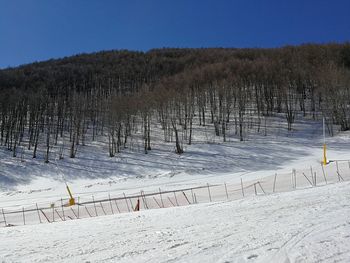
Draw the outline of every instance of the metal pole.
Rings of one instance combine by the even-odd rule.
[[[104,209],[102,202],[100,202],[101,207],[104,214],[107,215]]]
[[[254,187],[255,195],[257,195],[256,183],[254,183]]]
[[[130,211],[129,204],[128,204],[126,196],[124,192],[123,193],[124,197],[128,210],[129,213]]]
[[[260,182],[260,180],[258,183],[260,187],[264,194],[266,194],[266,193],[263,188]]]
[[[326,149],[326,144],[325,129],[325,117],[323,117],[323,136],[324,140],[323,149],[323,165],[326,165],[327,164]]]
[[[37,203],[36,202],[36,206],[39,219],[40,223],[42,223],[39,211]]]
[[[325,182],[327,185],[327,181],[324,169],[323,165],[321,165],[322,170]]]
[[[26,224],[25,221],[25,216],[24,207],[22,207],[23,219],[24,226]]]
[[[177,206],[179,206],[179,204],[176,196],[175,191],[173,192],[174,196]]]
[[[66,220],[65,217],[64,210],[63,201],[61,197],[61,205],[62,213],[64,221]]]
[[[245,194],[244,196],[244,190],[242,178],[240,178],[241,182],[241,187],[242,195],[244,198]]]
[[[194,195],[193,190],[191,187],[192,202],[195,203]]]
[[[325,117],[323,117],[323,134],[324,144],[326,144],[325,133]]]
[[[184,191],[182,191],[183,194],[189,205],[191,204]]]
[[[316,179],[317,181],[316,176],[316,172],[314,172],[314,177],[315,187],[317,184]]]
[[[52,207],[52,214],[53,222],[55,222],[55,215],[54,217],[55,213],[55,208],[54,210],[55,207],[53,202]]]
[[[164,202],[163,201],[161,189],[159,187],[159,192],[161,200],[162,206],[164,209]]]
[[[147,209],[149,209],[147,202],[146,197],[143,190],[141,192],[141,196],[143,200],[144,203],[144,207]]]
[[[229,199],[228,194],[227,187],[226,183],[224,183],[226,195],[227,199]]]
[[[310,184],[313,188],[313,184],[305,174],[303,171],[302,173],[307,180]]]
[[[84,206],[89,216],[92,217],[92,216],[89,211],[87,207],[85,206]]]
[[[80,216],[80,197],[78,197],[78,207],[77,205],[78,213],[77,211],[78,215],[78,220]]]
[[[72,212],[76,218],[77,220],[78,218],[78,217],[76,213],[75,213],[73,208],[71,206],[70,208]]]
[[[169,202],[175,207],[175,204],[171,201],[170,197],[168,197]]]
[[[117,203],[117,200],[114,200],[118,211],[120,214],[121,212]]]
[[[336,167],[338,174],[339,172],[338,161],[336,161]]]
[[[275,192],[275,188],[277,176],[277,173],[275,173],[273,187],[273,194]]]
[[[96,216],[98,216],[96,205],[95,201],[94,200],[94,196],[92,196],[92,198],[94,206]]]
[[[161,208],[161,206],[158,202],[155,197],[153,197],[154,201],[155,201],[159,208]]]
[[[114,213],[111,200],[110,195],[111,194],[108,194],[110,206],[112,214],[114,214]]]
[[[2,212],[5,225],[6,227],[7,225],[5,215],[4,210],[2,207]]]
[[[209,183],[207,183],[207,185],[209,197],[210,202],[212,202],[212,200],[210,190]]]
[[[314,185],[315,185],[314,178],[314,176],[312,166],[310,166],[311,176],[313,184]]]

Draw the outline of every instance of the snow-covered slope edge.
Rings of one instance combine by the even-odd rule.
[[[157,210],[152,210],[58,223],[11,228],[0,228],[0,260],[7,262],[17,261],[26,262],[143,262],[306,262],[332,262],[336,261],[349,262],[350,255],[350,182],[344,182],[320,187],[278,194],[247,198],[236,201],[204,204]]]

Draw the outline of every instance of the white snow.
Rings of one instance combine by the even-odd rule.
[[[236,201],[202,204],[182,207],[151,210],[85,219],[42,225],[23,226],[10,228],[0,228],[0,259],[5,262],[166,262],[340,262],[348,262],[350,255],[350,182],[345,182],[309,189],[263,196],[251,197]]]
[[[143,210],[138,212],[52,223],[0,228],[0,261],[11,262],[177,262],[348,262],[350,258],[350,185],[348,181],[338,183],[335,161],[324,168],[329,185],[324,181],[320,164],[322,157],[322,122],[298,120],[290,134],[282,126],[269,131],[266,135],[247,135],[247,141],[239,142],[235,136],[228,136],[228,142],[224,143],[210,133],[197,131],[193,145],[185,147],[185,153],[180,156],[173,153],[174,143],[162,143],[158,133],[153,134],[153,148],[146,156],[135,142],[115,158],[108,158],[105,142],[95,142],[88,146],[80,146],[77,159],[65,158],[45,165],[41,156],[36,160],[31,159],[28,152],[24,152],[24,162],[4,150],[0,150],[0,207],[8,211],[32,207],[37,203],[41,207],[47,207],[52,203],[59,204],[61,198],[67,199],[64,178],[68,181],[74,196],[82,201],[90,201],[93,196],[97,199],[140,193],[141,189],[148,193],[163,190],[171,190],[219,183],[218,189],[212,189],[213,202],[172,208]],[[345,132],[327,139],[329,160],[350,160],[350,132]],[[239,189],[241,178],[245,186],[259,180],[268,194],[255,196],[252,187],[244,198],[234,196],[232,189]],[[339,171],[346,181],[350,179],[350,162],[339,162]],[[311,170],[317,173],[317,187],[310,187],[303,174],[310,178]],[[294,168],[297,174],[297,189],[292,189],[291,174]],[[277,193],[271,194],[274,176],[277,172]],[[230,186],[229,192],[231,201],[226,201],[223,184]],[[53,148],[52,155],[57,155],[57,149]]]

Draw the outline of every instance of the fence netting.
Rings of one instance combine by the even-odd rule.
[[[243,177],[237,182],[232,183],[208,184],[202,186],[168,191],[157,189],[156,191],[148,192],[141,191],[134,194],[127,194],[109,195],[103,199],[95,199],[93,196],[89,199],[85,197],[76,197],[76,204],[72,206],[68,206],[68,199],[61,199],[53,203],[45,205],[39,204],[13,209],[8,208],[0,210],[0,226],[12,226],[48,223],[100,216],[139,211],[149,209],[156,209],[190,205],[201,203],[216,202],[228,200],[235,200],[254,195],[262,195],[283,192],[320,186],[332,183],[350,180],[350,160],[333,161],[326,165],[311,166],[304,169],[295,169],[286,173],[276,173],[269,176],[253,180],[248,180]]]

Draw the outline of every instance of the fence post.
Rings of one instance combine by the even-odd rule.
[[[140,190],[140,196],[139,200],[141,198],[143,205],[144,209],[148,209],[146,207],[145,200],[142,193],[142,190]],[[140,210],[141,208],[141,200],[140,202]]]
[[[208,193],[210,202],[212,202],[212,200],[210,190],[209,183],[207,183]]]
[[[266,193],[263,188],[259,180],[258,183],[260,187],[264,194],[266,194]]]
[[[40,209],[40,211],[44,216],[46,220],[50,223],[51,223],[49,219],[46,215],[42,209]]]
[[[310,166],[311,176],[313,185],[315,185],[314,178],[314,176],[312,166]]]
[[[340,178],[343,182],[344,180],[342,176],[341,176],[339,172],[337,172],[338,176],[338,180],[340,181]]]
[[[22,207],[23,220],[24,226],[26,224],[25,221],[25,216],[24,207]]]
[[[51,204],[52,210],[52,214],[53,222],[55,222],[55,221],[54,217],[55,218],[54,214],[55,216],[55,211],[54,207],[55,209],[55,204],[53,203]]]
[[[144,192],[142,189],[141,194],[141,198],[143,199],[144,207],[144,208],[149,209],[146,198],[144,194]]]
[[[244,197],[245,196],[244,193],[243,181],[242,178],[240,178],[241,182],[241,186],[242,196]]]
[[[3,218],[5,225],[6,227],[7,225],[5,215],[3,207],[2,209]]]
[[[291,180],[292,188],[295,189],[296,188],[294,174],[294,170],[295,170],[293,167],[291,175]]]
[[[339,173],[338,161],[336,161],[336,165],[337,173]]]
[[[316,175],[317,175],[315,170],[314,174],[314,178],[315,186],[317,186],[317,180],[316,177],[317,179]]]
[[[78,204],[77,208],[78,218],[79,220],[80,214],[80,197],[78,197]]]
[[[96,216],[98,216],[96,205],[94,198],[94,197],[92,194],[92,198],[94,206]]]
[[[78,217],[76,213],[75,213],[73,208],[71,206],[70,208],[71,210],[76,219],[78,219]]]
[[[131,210],[132,211],[134,211],[134,208],[131,198],[128,198],[130,204]]]
[[[184,191],[182,191],[183,194],[189,205],[191,204]]]
[[[226,183],[224,183],[225,189],[227,200],[229,199],[228,194],[227,187]]]
[[[294,180],[294,184],[295,190],[297,188],[297,184],[296,173],[296,169],[293,169]]]
[[[313,188],[313,184],[305,174],[303,171],[302,173],[307,180],[310,184]]]
[[[89,216],[92,217],[87,207],[84,205],[85,208]]]
[[[104,214],[107,215],[104,209],[102,202],[100,202],[101,207]]]
[[[328,184],[327,181],[324,169],[323,165],[324,167],[324,165],[321,164],[322,171],[324,179],[326,184]]]
[[[176,195],[174,190],[173,192],[174,196],[176,204],[177,204],[178,207],[179,205]]]
[[[63,201],[61,197],[61,206],[63,218],[64,222],[66,220],[65,217],[64,210]]]
[[[129,213],[130,211],[129,204],[128,204],[126,196],[124,192],[123,193],[124,197],[128,210]]]
[[[195,203],[194,195],[193,190],[193,188],[191,188],[192,202]]]
[[[110,195],[110,193],[108,193],[109,201],[111,209],[112,214],[114,214],[114,213],[111,200]]]
[[[160,204],[158,202],[154,196],[153,197],[153,198],[155,202],[158,206],[160,208],[162,208]]]
[[[174,206],[172,207],[175,207],[174,203],[171,201],[170,197],[168,197],[169,202]]]
[[[117,201],[118,200],[114,199],[118,212],[121,213],[121,212],[117,203]]]
[[[342,180],[344,181],[343,177],[340,175],[338,164],[338,161],[336,161],[336,165],[338,178],[339,181]]]
[[[159,192],[161,200],[162,206],[164,209],[164,202],[163,201],[161,189],[159,187]]]
[[[196,204],[198,204],[197,198],[195,192],[194,194],[194,199]]]
[[[273,194],[275,192],[275,188],[277,176],[277,173],[275,173],[273,187]]]
[[[256,183],[254,183],[254,187],[255,195],[257,195]]]
[[[42,223],[39,211],[37,203],[36,202],[36,207],[39,219],[40,223]]]

